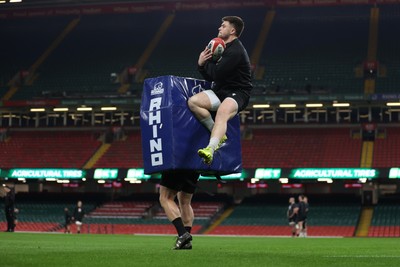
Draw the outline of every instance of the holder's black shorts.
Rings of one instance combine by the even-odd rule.
[[[193,194],[195,191],[196,187],[200,174],[192,170],[173,170],[169,171],[166,171],[162,173],[161,183],[160,184],[172,190],[177,191],[182,191],[186,193]]]

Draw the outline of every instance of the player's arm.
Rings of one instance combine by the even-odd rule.
[[[206,47],[200,54],[199,56],[198,63],[198,70],[205,80],[209,81],[213,81],[211,76],[209,76],[206,70],[205,66],[209,60],[212,56],[211,50]]]

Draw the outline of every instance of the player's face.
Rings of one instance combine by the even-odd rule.
[[[218,36],[219,37],[224,40],[226,40],[230,37],[229,36],[233,34],[235,30],[234,29],[232,25],[227,21],[223,21],[221,25],[218,30],[219,31]]]

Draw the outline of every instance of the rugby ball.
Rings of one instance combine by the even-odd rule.
[[[215,37],[217,38],[214,38],[208,43],[207,48],[211,50],[212,56],[212,60],[214,61],[218,61],[221,57],[225,49],[226,48],[225,43],[221,38]]]

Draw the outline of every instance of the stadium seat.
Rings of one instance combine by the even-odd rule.
[[[369,7],[323,7],[301,8],[278,8],[259,63],[265,67],[264,79],[266,92],[277,93],[305,94],[324,91],[328,93],[363,93],[363,79],[355,77],[354,69],[363,62],[367,54],[367,44],[369,24]]]
[[[82,168],[101,144],[101,141],[97,140],[99,134],[95,132],[83,132],[79,131],[75,132],[37,131],[23,131],[19,132],[10,132],[8,142],[0,142],[0,159],[2,168]]]
[[[261,166],[280,167],[286,168],[297,167],[359,167],[360,163],[361,148],[362,142],[358,139],[352,139],[350,135],[350,129],[346,128],[307,129],[295,128],[287,128],[283,129],[257,129],[253,130],[253,138],[249,140],[242,140],[243,166],[246,168],[256,168]]]

